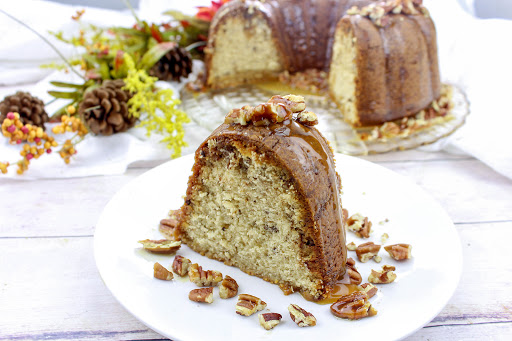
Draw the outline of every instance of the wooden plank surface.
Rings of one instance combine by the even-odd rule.
[[[16,181],[0,178],[0,233],[0,237],[62,236],[69,236],[92,235],[102,209],[116,192],[124,185],[137,176],[143,173],[148,169],[138,168],[129,170],[125,175],[101,177],[75,178],[57,180],[53,179],[45,179],[34,181]]]
[[[124,175],[75,179],[24,181],[0,179],[0,336],[0,340],[50,339],[55,340],[135,340],[163,338],[140,323],[119,305],[102,282],[96,269],[92,251],[94,226],[105,204],[122,186],[147,170],[144,164],[139,164]],[[422,187],[443,205],[456,224],[464,251],[464,268],[460,284],[455,294],[440,314],[425,327],[408,338],[414,340],[486,339],[491,336],[495,339],[509,339],[512,331],[512,258],[508,254],[508,244],[512,237],[512,181],[503,177],[475,159],[444,153],[430,153],[412,151],[364,157],[406,176]],[[442,252],[433,245],[433,252]]]

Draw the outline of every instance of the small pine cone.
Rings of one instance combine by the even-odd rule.
[[[20,115],[20,119],[23,124],[29,124],[44,128],[44,123],[48,122],[49,118],[45,110],[43,101],[38,98],[31,95],[30,93],[18,91],[14,95],[6,96],[2,102],[0,102],[0,124],[3,122],[8,112],[18,112]]]
[[[127,102],[133,96],[127,91],[122,89],[125,85],[124,80],[119,79],[115,80],[107,80],[103,82],[101,86],[85,93],[83,101],[79,104],[79,113],[82,118],[92,133],[100,135],[111,135],[119,132],[123,132],[134,126],[137,119],[136,117],[129,115]]]
[[[171,80],[180,81],[181,77],[187,78],[192,71],[192,59],[190,53],[185,49],[178,46],[172,49],[165,55],[150,69],[149,74],[161,80],[167,81]]]

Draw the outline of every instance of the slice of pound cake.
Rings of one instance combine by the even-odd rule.
[[[325,138],[312,126],[318,123],[315,114],[305,111],[304,98],[290,95],[284,97],[274,96],[266,103],[253,107],[246,106],[228,113],[223,124],[214,131],[197,149],[184,204],[179,215],[178,231],[183,242],[199,253],[237,267],[245,272],[279,285],[286,292],[300,291],[307,299],[320,299],[326,296],[337,279],[345,273],[346,253],[344,224],[340,197],[341,183],[335,168],[333,152]]]

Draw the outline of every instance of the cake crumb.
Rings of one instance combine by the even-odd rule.
[[[383,233],[381,237],[381,244],[385,244],[388,239],[389,239],[389,235],[387,233]]]

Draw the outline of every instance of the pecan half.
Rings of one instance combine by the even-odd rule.
[[[381,246],[377,245],[372,242],[368,242],[358,246],[355,251],[359,261],[364,263],[368,261],[377,255],[380,250]]]
[[[267,306],[266,303],[259,298],[251,295],[245,294],[239,294],[238,299],[236,306],[235,306],[237,314],[245,316],[249,316],[255,313],[255,312],[263,310]]]
[[[164,239],[158,240],[151,240],[148,239],[144,240],[137,241],[142,244],[144,249],[148,251],[153,253],[166,254],[171,254],[176,252],[181,246],[181,241],[177,241]]]
[[[222,281],[219,287],[219,295],[222,299],[226,299],[231,298],[237,295],[238,291],[238,285],[236,281],[232,278],[230,276],[226,275]]]
[[[221,283],[223,276],[222,278],[222,273],[212,270],[203,270],[201,266],[196,263],[189,265],[188,273],[190,281],[194,283],[198,286],[217,286],[220,281]]]
[[[172,267],[173,271],[180,276],[183,277],[188,273],[189,266],[191,262],[190,260],[180,255],[176,255],[173,262]]]
[[[348,230],[354,232],[357,237],[364,238],[369,238],[370,236],[372,224],[368,219],[368,217],[363,217],[360,213],[356,213],[346,220]]]
[[[168,281],[173,279],[173,274],[160,264],[157,261],[154,265],[154,277],[161,280],[166,280]]]
[[[209,303],[209,304],[213,302],[213,287],[209,287],[207,288],[194,289],[189,292],[189,299],[192,301],[204,303]]]
[[[349,276],[351,284],[355,284],[357,285],[361,283],[362,281],[362,277],[356,268],[354,259],[350,258],[348,258],[346,264],[346,269],[347,273]]]
[[[395,280],[397,276],[396,275],[393,271],[395,271],[395,267],[393,266],[384,265],[381,271],[376,271],[372,269],[370,274],[368,278],[369,283],[380,284],[387,284],[391,283]]]
[[[277,313],[262,313],[264,314],[259,314],[259,320],[260,324],[264,329],[269,330],[273,328],[279,324],[283,316]]]
[[[370,316],[373,316],[377,314],[377,311],[373,308],[368,300],[368,294],[363,291],[357,291],[347,295],[343,296],[330,307],[331,313],[336,316],[341,318],[355,320]]]
[[[396,244],[392,245],[389,245],[384,247],[384,248],[394,260],[404,260],[411,259],[412,257],[411,250],[412,252],[412,246],[408,244]]]
[[[361,284],[360,287],[362,291],[366,292],[369,298],[373,297],[378,291],[378,288],[372,284],[370,283],[363,283],[365,284]]]
[[[305,310],[299,306],[295,304],[291,304],[288,306],[288,310],[291,318],[299,327],[302,327],[315,326],[317,321],[315,317],[309,312]]]

